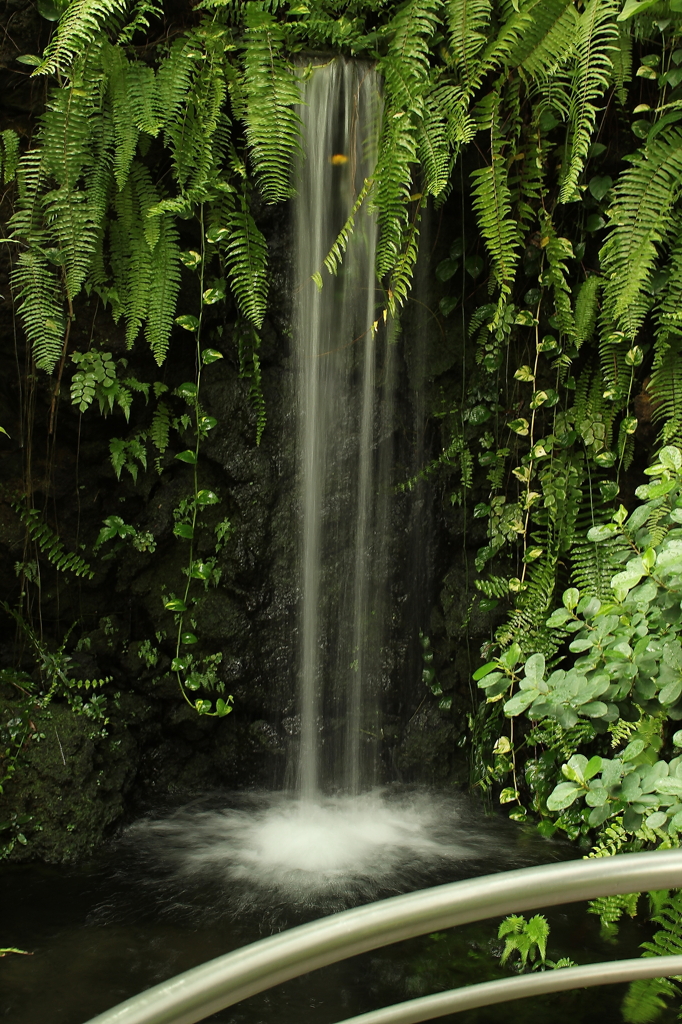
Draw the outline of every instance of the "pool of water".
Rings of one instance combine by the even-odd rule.
[[[18,946],[31,954],[0,959],[0,1019],[17,1024],[80,1024],[131,995],[191,967],[275,932],[350,905],[424,886],[576,855],[569,845],[544,841],[533,832],[503,820],[487,818],[468,802],[415,793],[367,798],[364,808],[329,800],[307,811],[301,822],[299,806],[268,794],[241,796],[216,794],[182,807],[159,809],[125,831],[87,863],[68,868],[39,865],[4,866],[0,872],[1,945]],[[489,921],[403,942],[314,972],[211,1016],[210,1021],[232,1024],[329,1024],[383,1005],[435,991],[505,976],[499,965],[498,921]],[[592,1024],[596,1020],[619,1021],[624,986],[607,986],[472,1011],[446,1018],[464,1024]],[[614,944],[600,938],[598,920],[579,905],[548,910],[551,928],[549,957],[571,956],[578,964],[635,955],[645,934],[628,919]],[[297,836],[303,836],[303,868],[296,850]],[[659,1018],[662,1024],[675,1020],[673,1010]],[[377,843],[367,822],[377,821]],[[324,850],[331,828],[331,849]]]

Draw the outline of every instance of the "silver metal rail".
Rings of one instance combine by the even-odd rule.
[[[507,978],[434,994],[366,1013],[343,1021],[338,1024],[413,1024],[473,1008],[576,988],[627,982],[638,979],[682,975],[682,956],[669,956],[634,959],[599,963]]]
[[[395,942],[436,930],[507,914],[622,893],[665,888],[682,888],[682,849],[542,865],[460,881],[384,900],[335,914],[267,938],[217,958],[159,984],[92,1019],[88,1024],[195,1024],[214,1013],[259,992],[320,967]],[[660,958],[675,960],[675,968],[660,970],[661,975],[679,973],[682,958]],[[548,977],[567,978],[573,968],[552,972]],[[511,981],[535,981],[532,976]],[[404,1018],[417,1021],[426,1017]]]

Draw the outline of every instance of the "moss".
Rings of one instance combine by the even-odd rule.
[[[100,727],[83,715],[75,715],[68,705],[54,702],[47,709],[31,711],[31,737],[22,750],[16,772],[0,798],[0,818],[12,821],[12,816],[29,819],[23,827],[29,843],[14,845],[13,859],[41,858],[49,862],[69,862],[78,860],[98,844],[111,826],[123,814],[123,796],[131,780],[131,765],[135,759],[135,742],[126,731],[102,736]]]

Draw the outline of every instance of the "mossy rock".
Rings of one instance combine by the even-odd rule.
[[[128,787],[135,760],[135,742],[127,732],[102,736],[101,726],[83,715],[75,715],[68,705],[54,702],[46,709],[32,712],[31,721],[34,729],[20,756],[20,763],[0,798],[0,817],[1,821],[24,820],[22,831],[28,839],[26,844],[12,842],[18,828],[5,829],[0,839],[12,846],[11,859],[41,859],[53,863],[77,861],[91,851],[123,813],[123,795]]]

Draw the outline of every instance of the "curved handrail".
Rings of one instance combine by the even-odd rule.
[[[346,1019],[338,1024],[414,1024],[464,1010],[581,987],[588,987],[619,983],[655,977],[682,975],[682,956],[654,957],[605,962],[507,978],[446,991],[400,1003]]]
[[[312,970],[382,946],[422,934],[499,915],[599,897],[645,890],[682,887],[682,850],[668,850],[534,866],[456,882],[395,897],[338,913],[269,937],[191,969],[137,995],[92,1019],[88,1024],[195,1024],[216,1012],[257,993]]]

